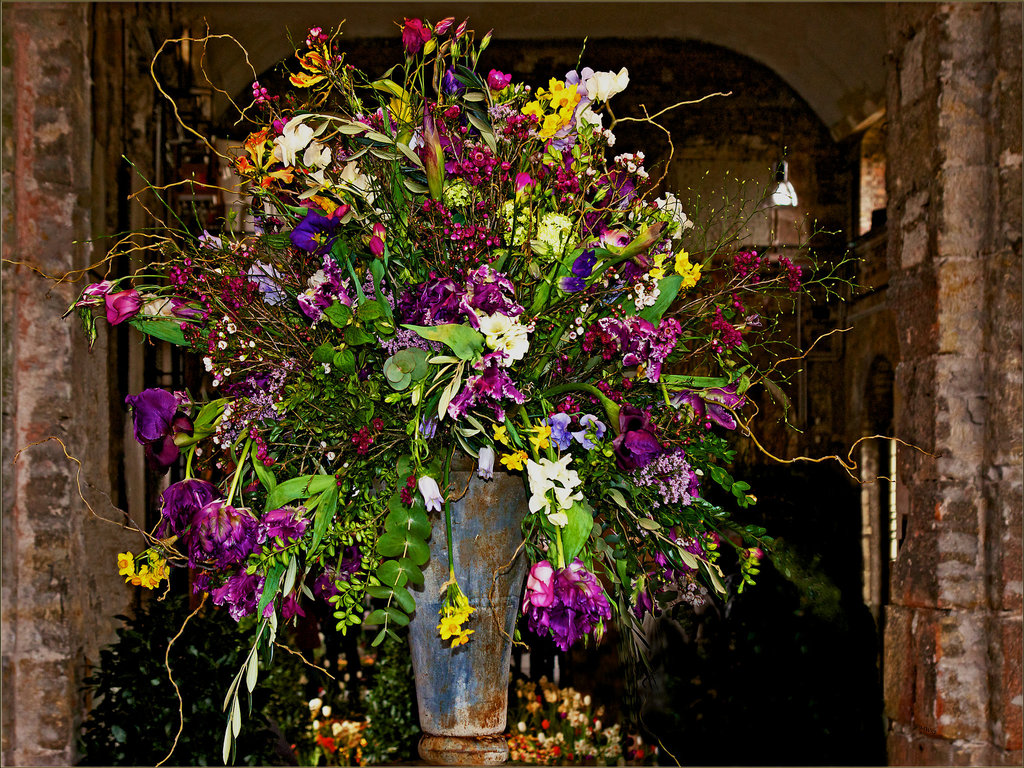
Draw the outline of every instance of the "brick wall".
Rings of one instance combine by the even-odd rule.
[[[935,456],[901,449],[898,457],[908,531],[896,564],[885,637],[886,714],[890,719],[889,752],[893,764],[1021,764],[1021,227],[1021,6],[1014,4],[902,4],[888,8],[887,27],[894,58],[888,85],[888,158],[890,302],[895,311],[900,350],[896,389],[904,394],[897,416],[897,433]]]

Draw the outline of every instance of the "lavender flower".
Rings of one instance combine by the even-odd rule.
[[[418,487],[420,492],[423,497],[427,511],[441,511],[444,500],[437,483],[432,477],[424,475],[418,479]]]
[[[281,288],[281,274],[273,265],[255,260],[248,270],[246,274],[250,281],[256,283],[263,297],[264,302],[271,305],[281,305],[288,297]]]
[[[605,434],[607,429],[605,424],[599,420],[595,415],[587,413],[583,415],[580,419],[581,430],[572,432],[572,437],[579,442],[584,449],[589,451],[593,449],[597,446],[594,440],[601,440]]]
[[[290,234],[290,240],[296,248],[321,255],[326,254],[330,249],[336,237],[335,231],[338,226],[338,220],[320,214],[312,209],[308,209],[305,217]]]
[[[571,422],[571,418],[568,414],[559,412],[552,415],[552,416],[544,422],[551,427],[551,439],[560,450],[564,451],[568,449],[572,441],[572,437],[568,429]]]
[[[699,483],[699,479],[686,460],[684,451],[680,449],[662,454],[645,466],[633,473],[633,480],[637,486],[653,488],[657,497],[651,500],[655,507],[675,505],[688,506],[697,498]]]

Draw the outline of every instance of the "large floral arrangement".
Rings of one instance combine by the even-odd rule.
[[[479,62],[491,36],[477,40],[465,22],[412,20],[402,26],[403,60],[381,76],[371,77],[347,63],[339,30],[310,29],[281,94],[254,82],[250,113],[260,118],[231,161],[243,181],[250,213],[213,232],[171,226],[130,239],[159,255],[133,275],[89,285],[75,305],[92,337],[97,315],[183,347],[199,357],[208,375],[205,393],[149,389],[126,398],[150,467],[163,472],[183,458],[185,478],[164,491],[161,518],[140,554],[124,553],[117,564],[127,581],[153,589],[173,568],[190,567],[193,587],[238,618],[254,614],[262,619],[257,647],[265,647],[310,598],[331,601],[340,627],[378,626],[377,641],[407,623],[416,603],[408,586],[421,582],[434,513],[444,512],[456,491],[448,480],[454,451],[468,455],[485,480],[497,471],[521,473],[529,498],[523,554],[531,564],[521,609],[527,625],[563,649],[600,634],[610,619],[629,623],[663,603],[698,605],[722,590],[719,548],[736,546],[745,580],[756,572],[760,529],[743,528],[740,547],[720,533],[736,526],[709,492],[742,507],[754,501],[747,485],[730,477],[728,436],[749,429],[741,414],[768,364],[755,357],[770,297],[804,290],[800,266],[750,251],[730,250],[698,237],[680,201],[649,176],[642,151],[614,153],[616,121],[607,104],[630,83],[628,71],[573,70],[535,89]],[[453,570],[437,630],[454,647],[471,640],[475,617]],[[256,647],[228,694],[237,734],[239,686],[256,680]]]

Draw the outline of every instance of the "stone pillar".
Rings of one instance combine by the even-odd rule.
[[[891,61],[888,86],[888,158],[890,302],[895,314],[901,357],[896,372],[896,434],[934,455],[899,449],[899,506],[908,526],[895,566],[885,628],[885,704],[890,764],[1022,764],[1021,636],[1022,617],[1021,274],[1021,6],[1017,4],[904,4],[888,6],[887,23]]]
[[[132,596],[116,573],[114,555],[129,544],[119,527],[92,519],[79,490],[97,513],[118,522],[121,517],[108,498],[120,464],[112,461],[107,429],[111,399],[108,336],[103,330],[91,355],[74,319],[59,318],[88,278],[78,273],[78,284],[45,279],[87,266],[97,254],[89,244],[94,193],[92,165],[91,5],[74,3],[24,3],[5,6],[3,32],[3,371],[3,453],[2,672],[3,676],[2,761],[8,765],[70,765],[75,759],[76,729],[87,707],[80,685],[101,644],[112,641],[116,613],[124,612]],[[82,460],[81,471],[54,439],[29,447],[52,436],[60,439],[70,454]],[[19,448],[26,450],[12,463]]]

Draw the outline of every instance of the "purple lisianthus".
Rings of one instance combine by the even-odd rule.
[[[581,278],[574,275],[560,277],[558,285],[560,290],[566,293],[574,293],[583,290],[586,286],[585,281]]]
[[[134,288],[112,294],[108,293],[104,297],[107,321],[112,325],[117,325],[130,319],[139,313],[143,302],[139,293]]]
[[[402,40],[406,55],[411,58],[420,52],[423,48],[426,42],[430,40],[432,36],[431,30],[423,24],[421,19],[410,19],[406,18],[403,27]]]
[[[309,208],[305,217],[290,234],[290,239],[294,246],[302,250],[322,255],[329,251],[335,238],[335,232],[338,226],[338,220],[323,215]]]
[[[246,616],[256,613],[263,588],[264,577],[257,573],[249,574],[243,568],[227,579],[221,586],[210,591],[214,605],[226,605],[230,616],[237,622]],[[269,617],[273,612],[273,604],[269,602],[264,611],[264,617]]]
[[[596,259],[595,250],[591,249],[584,252],[574,260],[571,270],[574,275],[580,278],[588,278],[592,273],[597,260]]]
[[[247,510],[230,506],[223,500],[214,500],[205,505],[193,518],[193,527],[188,536],[188,544],[190,565],[194,567],[199,564],[209,562],[220,568],[240,562],[256,549],[260,532],[258,523]]]
[[[612,441],[617,467],[621,470],[630,470],[642,468],[648,464],[663,450],[655,434],[656,428],[652,422],[649,413],[629,404],[621,406],[619,414],[619,435]]]
[[[605,424],[599,420],[592,414],[584,414],[580,419],[580,423],[581,429],[571,433],[573,438],[577,440],[585,450],[591,450],[597,446],[594,440],[601,440],[605,434],[607,429]]]
[[[522,610],[527,617],[528,625],[533,632],[550,635],[559,650],[566,651],[578,640],[592,632],[602,619],[611,619],[611,608],[603,589],[594,574],[590,573],[577,557],[568,567],[555,571],[547,561],[539,561],[531,570]]]
[[[147,463],[150,468],[163,473],[177,460],[180,450],[173,440],[177,433],[193,434],[193,424],[190,418],[183,412],[179,410],[179,401],[174,394],[158,388],[149,388],[136,395],[130,395],[125,398],[125,402],[132,410],[134,434],[136,440],[144,447]]]
[[[465,85],[458,80],[455,74],[454,68],[448,67],[442,80],[442,92],[448,95],[454,95],[463,93],[466,89]]]
[[[162,494],[163,503],[161,510],[162,520],[155,534],[161,538],[169,535],[182,536],[191,524],[195,514],[217,496],[217,489],[211,483],[197,479],[185,479],[168,487]]]
[[[290,506],[286,506],[281,508],[267,512],[262,521],[263,530],[268,541],[277,540],[281,546],[300,539],[308,526],[309,520],[302,516],[303,508]]]

